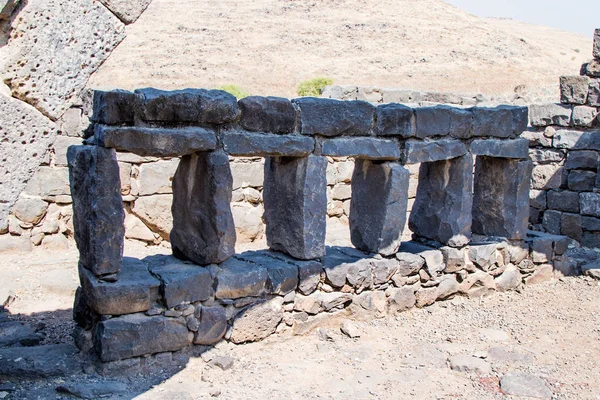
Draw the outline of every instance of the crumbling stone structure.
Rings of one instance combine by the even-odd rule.
[[[600,51],[600,29],[595,30],[593,60],[582,66],[580,75],[572,76],[564,76],[560,78],[560,104],[531,105],[530,112],[532,129],[524,134],[530,141],[530,157],[534,163],[531,197],[531,223],[536,229],[555,234],[562,234],[581,242],[582,246],[600,248],[600,203],[598,171],[600,144]]]
[[[381,314],[422,307],[457,294],[476,296],[546,280],[567,261],[563,256],[569,243],[566,237],[543,235],[527,236],[530,171],[527,139],[516,138],[527,127],[527,108],[507,106],[466,110],[444,106],[415,108],[393,103],[376,107],[366,102],[308,98],[291,100],[271,97],[249,97],[239,101],[223,91],[189,89],[170,92],[143,88],[135,91],[94,92],[93,123],[84,146],[70,146],[67,155],[73,201],[75,239],[81,254],[79,267],[81,284],[74,306],[77,341],[82,348],[92,345],[103,362],[142,363],[141,355],[176,352],[191,344],[210,345],[224,338],[236,343],[258,340],[287,327],[299,332],[310,328],[316,314],[360,308]],[[173,179],[173,228],[170,236],[174,256],[152,256],[142,260],[123,258],[124,222],[117,150],[141,156],[181,158]],[[230,205],[233,183],[228,156],[264,157],[264,202],[268,250],[235,254],[235,228]],[[350,209],[350,232],[354,248],[326,247],[327,181],[327,156],[355,158]],[[408,164],[420,163],[418,192],[409,222],[415,241],[401,242],[406,217],[409,180]]]

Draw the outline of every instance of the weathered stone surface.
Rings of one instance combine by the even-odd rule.
[[[438,106],[414,108],[416,119],[416,138],[423,138],[437,136],[451,136],[457,138],[469,138],[471,135],[471,126],[473,118],[472,113],[466,110],[443,105]]]
[[[598,154],[596,151],[586,150],[581,150],[577,151],[570,151],[567,155],[567,159],[565,165],[567,169],[577,169],[596,170],[598,166]]]
[[[450,368],[455,371],[461,372],[474,373],[482,375],[489,375],[491,372],[491,365],[486,361],[482,359],[474,357],[470,355],[464,355],[461,354],[453,356],[449,359]]]
[[[503,273],[495,279],[496,287],[497,290],[502,292],[510,290],[517,289],[522,283],[522,276],[518,268],[512,264],[509,264]]]
[[[232,331],[230,340],[235,343],[241,343],[261,340],[274,333],[283,316],[283,300],[280,296],[267,301],[253,306],[243,311],[234,321],[232,327]]]
[[[565,191],[558,191],[552,190],[547,192],[548,204],[548,208],[561,211],[565,211],[570,212],[579,213],[580,208],[578,198],[579,200],[579,195],[577,192]]]
[[[576,191],[592,191],[595,185],[596,180],[597,176],[596,172],[588,171],[580,171],[576,170],[574,171],[570,171],[568,177],[568,189]]]
[[[529,140],[531,147],[538,146],[548,147],[552,147],[552,137],[545,136],[544,132],[537,131],[532,129],[533,130],[527,130],[522,133],[521,137]],[[545,129],[551,129],[554,133],[554,128],[549,127]]]
[[[52,146],[54,153],[54,165],[56,166],[63,167],[68,165],[67,158],[67,152],[68,148],[72,145],[81,145],[82,141],[80,137],[57,136],[55,141]]]
[[[540,284],[552,280],[554,276],[553,273],[553,264],[542,264],[544,265],[539,265],[532,275],[524,279],[527,285]]]
[[[394,258],[389,259],[385,258],[377,259],[379,258],[371,258],[369,261],[371,265],[371,269],[373,282],[374,285],[382,285],[388,282],[395,275],[398,270],[398,266],[399,262]]]
[[[141,197],[136,200],[132,208],[132,212],[142,220],[154,232],[158,234],[164,239],[168,240],[172,227],[172,216],[171,212],[172,200],[172,195],[168,194],[164,195],[157,195]]]
[[[527,107],[508,106],[503,105],[494,108],[478,107],[471,108],[473,115],[473,120],[472,135],[476,137],[481,136],[488,136],[502,138],[511,138],[519,135],[526,130],[528,123],[528,111]]]
[[[253,264],[248,263],[234,258],[232,258],[221,264],[220,264],[216,279],[217,281],[215,297],[219,299],[233,299],[245,297],[256,297],[265,294],[269,278],[266,268]]]
[[[359,258],[350,256],[332,247],[327,247],[327,253],[323,260],[323,266],[325,273],[327,282],[337,289],[345,286],[350,267],[351,267]]]
[[[596,29],[595,30],[594,34],[593,49],[593,57],[597,59],[600,59],[600,28]]]
[[[592,127],[595,120],[598,115],[598,110],[594,107],[586,106],[580,105],[582,106],[575,106],[573,109],[573,113],[572,117],[573,121],[573,125],[577,127]]]
[[[568,213],[563,213],[561,217],[561,234],[568,237],[581,242],[583,232],[582,227],[581,215]]]
[[[298,289],[303,295],[308,295],[316,290],[317,286],[320,281],[323,270],[322,264],[318,261],[300,261],[290,257],[282,253],[272,252],[266,253],[271,257],[290,263],[296,266],[298,270]]]
[[[529,156],[530,160],[537,164],[559,163],[561,161],[565,158],[565,150],[545,149],[529,149]]]
[[[113,396],[126,396],[129,391],[129,386],[123,382],[113,381],[99,381],[97,382],[78,382],[70,384],[62,385],[56,387],[56,391],[60,393],[66,393],[82,399],[92,399],[105,398]]]
[[[398,143],[392,140],[373,138],[339,138],[337,139],[326,139],[321,144],[321,154],[325,156],[338,157],[355,157],[359,159],[374,160],[395,160],[399,159],[401,155]]]
[[[37,378],[66,376],[81,372],[81,367],[80,363],[76,361],[75,356],[78,351],[74,345],[70,344],[56,344],[54,345],[49,345],[29,347],[16,347],[0,349],[0,376],[7,376],[17,378]]]
[[[399,250],[397,257],[400,263],[399,271],[406,270],[409,268],[415,268],[420,265],[423,266],[418,260],[407,256],[407,253],[420,256],[424,260],[429,274],[433,277],[437,276],[445,269],[444,259],[442,251],[413,242],[403,242]],[[402,266],[403,262],[408,263],[406,266]]]
[[[416,298],[413,287],[407,287],[397,288],[390,290],[390,295],[388,299],[388,308],[391,313],[396,313],[409,310],[415,306],[416,302]]]
[[[4,321],[0,320],[0,348],[14,345],[29,346],[37,346],[45,337],[39,333],[36,333],[35,329],[31,326],[17,321]]]
[[[70,201],[71,190],[69,180],[69,172],[68,168],[56,168],[45,166],[41,166],[29,181],[22,193],[29,196],[41,197],[44,200],[51,202],[69,203]]]
[[[30,105],[4,95],[0,93],[0,109],[2,109],[2,118],[0,122],[0,154],[2,154],[2,161],[0,168],[0,225],[7,220],[9,210],[34,174],[45,156],[47,156],[48,148],[56,138],[55,124]]]
[[[560,231],[561,217],[562,213],[558,211],[551,210],[547,210],[543,216],[543,226],[546,232],[553,234],[559,235]]]
[[[296,311],[303,312],[308,314],[313,315],[317,314],[323,310],[322,304],[323,298],[322,300],[323,292],[316,292],[308,296],[300,295],[296,295],[294,302],[294,310]]]
[[[240,188],[253,187],[255,188],[263,186],[264,180],[264,164],[261,162],[252,161],[254,162],[234,162],[230,164],[233,177],[233,189],[235,190]]]
[[[397,136],[404,138],[414,137],[416,133],[416,119],[412,108],[400,104],[392,103],[377,105],[376,112],[376,134],[380,136]]]
[[[309,137],[292,135],[284,135],[265,133],[261,133],[237,131],[222,132],[221,137],[225,152],[233,156],[280,156],[301,157],[313,152],[315,147],[314,139]]]
[[[560,76],[560,83],[561,103],[572,104],[585,104],[587,100],[589,83],[589,78],[585,76]]]
[[[504,375],[500,381],[500,387],[503,393],[509,395],[513,396],[530,397],[542,399],[551,399],[553,395],[552,391],[548,388],[543,380],[533,375],[521,372],[510,372]]]
[[[230,206],[233,180],[227,155],[221,151],[206,153],[198,153],[183,157],[173,179],[173,228],[170,237],[174,255],[179,258],[188,259],[200,265],[223,262],[234,254],[236,237],[235,228]]]
[[[462,156],[467,153],[467,148],[464,143],[458,140],[440,140],[428,142],[429,141],[414,141],[410,140],[406,142],[402,157],[403,163],[408,164],[431,162],[446,160]]]
[[[545,190],[552,189],[557,189],[561,187],[566,170],[561,165],[535,165],[532,171],[532,188]]]
[[[495,140],[491,139],[479,140],[474,140],[470,146],[470,151],[472,155],[514,159],[527,159],[529,154],[529,141],[526,139],[521,139],[507,140]]]
[[[213,345],[222,339],[226,332],[227,328],[227,319],[225,309],[219,306],[212,307],[199,307],[196,311],[196,317],[199,317],[199,326],[194,338],[193,343],[199,345]]]
[[[15,204],[12,211],[17,218],[21,221],[28,224],[37,225],[46,214],[48,207],[48,203],[38,198],[21,196]]]
[[[583,229],[591,231],[600,231],[600,219],[592,217],[583,216],[582,219],[582,225]]]
[[[142,314],[133,314],[102,321],[98,324],[94,336],[94,348],[103,362],[114,361],[150,354],[179,350],[190,344],[193,336],[188,330],[184,319],[155,316],[149,317]]]
[[[421,164],[419,174],[419,185],[416,199],[409,220],[409,228],[416,234],[453,247],[459,247],[468,243],[471,236],[471,211],[473,200],[471,193],[473,182],[473,158],[470,154],[458,158],[430,163]]]
[[[132,92],[121,90],[104,91],[94,90],[92,103],[93,105],[93,113],[90,119],[97,123],[109,125],[134,124],[134,114],[133,105],[135,96]]]
[[[151,272],[161,280],[161,294],[168,308],[171,308],[183,303],[190,303],[207,300],[211,296],[212,292],[213,279],[209,271],[205,268],[194,265],[186,264],[175,259],[167,261],[166,265],[149,268]]]
[[[600,106],[600,79],[595,79],[590,82],[588,94],[588,105],[598,107]]]
[[[213,150],[216,146],[216,135],[213,130],[196,127],[189,127],[172,129],[164,128],[122,127],[115,127],[103,125],[96,125],[94,135],[99,146],[130,152],[142,156],[171,157],[180,157],[202,151]]]
[[[112,12],[125,24],[130,24],[136,21],[139,17],[146,9],[152,0],[101,0],[102,3]]]
[[[467,258],[465,248],[459,249],[447,246],[439,248],[442,253],[445,266],[444,273],[451,273],[459,271],[465,269],[467,262]]]
[[[26,237],[21,236],[5,235],[0,235],[0,252],[8,251],[25,252],[30,252],[32,249],[32,244],[30,239]]]
[[[89,146],[73,146],[68,149],[69,173],[73,203],[73,219],[75,239],[80,253],[80,265],[98,275],[112,274],[118,272],[121,266],[124,243],[124,214],[121,197],[121,187],[115,150]]]
[[[529,197],[530,203],[529,201],[530,206],[539,209],[545,209],[547,206],[547,193],[546,191],[531,189],[529,192]]]
[[[267,243],[270,248],[276,251],[284,252],[296,258],[307,260],[322,257],[325,253],[325,238],[327,207],[326,183],[326,173],[327,161],[325,157],[310,156],[304,158],[270,157],[265,160],[265,184],[263,194],[264,200]]]
[[[305,97],[292,100],[300,109],[301,121],[301,133],[307,135],[320,135],[330,137],[343,135],[360,136],[368,136],[373,134],[375,107],[368,103],[363,101],[341,101],[330,99]]]
[[[402,234],[402,230],[405,226],[408,197],[408,188],[410,176],[409,170],[397,163],[379,163],[363,160],[356,160],[352,182],[352,199],[350,205],[350,226],[352,243],[356,248],[369,252],[390,255],[396,253],[400,245]]]
[[[596,193],[580,193],[580,209],[582,215],[587,215],[595,217],[600,217],[600,194]]]
[[[582,238],[581,245],[585,247],[594,248],[600,248],[600,232],[588,232],[584,231]]]
[[[413,254],[410,252],[399,252],[395,255],[398,261],[398,274],[405,277],[416,274],[425,264],[424,258],[417,254]]]
[[[153,304],[158,298],[160,282],[150,274],[146,266],[140,261],[136,259],[125,257],[117,282],[109,282],[101,281],[85,268],[79,268],[79,274],[83,293],[90,308],[100,315],[120,315],[146,311],[151,308]]]
[[[585,74],[590,77],[594,77],[596,78],[600,77],[600,60],[595,59],[588,62],[590,63],[585,64]]]
[[[236,256],[236,258],[264,267],[267,271],[271,287],[271,293],[274,294],[284,295],[293,291],[298,287],[298,266],[283,259],[271,256],[269,251],[247,251]]]
[[[323,293],[321,297],[323,310],[328,312],[335,309],[341,309],[345,307],[345,306],[353,301],[351,293],[330,292],[332,293]]]
[[[551,125],[555,125],[567,127],[571,124],[572,107],[567,105],[557,104],[532,104],[529,108],[529,115],[532,126],[539,127],[543,127]]]
[[[248,96],[238,101],[239,107],[241,112],[240,125],[246,130],[258,132],[288,133],[293,132],[295,128],[296,120],[296,111],[291,101],[285,98],[272,97]]]
[[[134,106],[136,117],[144,121],[153,122],[171,122],[194,123],[202,125],[209,124],[222,124],[234,121],[238,116],[239,110],[236,98],[232,95],[221,90],[189,89],[167,91],[149,88],[135,90],[136,96]]]
[[[587,131],[561,130],[557,130],[553,140],[553,147],[580,150],[600,150],[600,131],[589,130]]]
[[[138,196],[144,196],[148,195],[172,193],[172,179],[179,165],[179,159],[173,159],[169,160],[160,160],[156,162],[149,163],[145,163],[138,167],[136,172],[137,178],[132,180],[131,185],[131,194]]]

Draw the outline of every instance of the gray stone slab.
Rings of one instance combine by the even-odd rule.
[[[501,138],[513,138],[519,135],[526,130],[528,123],[528,108],[524,107],[503,105],[494,108],[482,107],[475,107],[471,109],[473,116],[473,122],[472,133],[474,137],[487,136]]]
[[[298,157],[305,156],[313,152],[315,147],[315,142],[313,138],[304,136],[294,135],[285,135],[266,133],[262,133],[238,131],[227,131],[220,134],[225,152],[230,155],[235,156],[285,156]]]
[[[119,170],[115,150],[91,146],[72,146],[68,149],[67,156],[69,167],[69,174],[73,204],[73,215],[74,235],[80,254],[80,265],[98,275],[112,274],[118,272],[121,267],[124,243],[124,220],[125,216],[122,203]]]
[[[190,260],[201,265],[223,262],[235,254],[235,247],[236,235],[233,217],[230,206],[231,201],[233,180],[230,169],[228,157],[222,150],[208,153],[198,153],[183,157],[173,178],[173,228],[170,235],[170,239],[174,255],[179,258]]]
[[[290,100],[285,98],[275,97],[249,96],[237,101],[241,112],[240,125],[245,129],[249,131],[261,132],[284,133],[289,133],[294,132],[296,124],[297,114],[296,110]]]
[[[120,315],[146,311],[151,308],[159,296],[160,281],[152,276],[145,265],[137,259],[127,257],[123,258],[123,265],[117,282],[108,282],[100,280],[89,271],[83,268],[79,269],[80,280],[86,302],[92,310],[101,315]]]
[[[195,317],[199,318],[199,324],[197,332],[195,333],[193,343],[199,345],[213,345],[222,339],[226,332],[228,324],[225,308],[220,306],[208,307],[201,306],[196,309]]]
[[[521,139],[507,140],[483,139],[474,140],[470,146],[470,151],[472,155],[514,159],[528,159],[529,155],[529,141],[526,139]]]
[[[364,251],[389,255],[396,253],[401,243],[402,231],[405,225],[408,199],[408,190],[410,175],[409,170],[397,163],[381,163],[357,159],[352,179],[352,196],[350,206],[350,223],[351,239],[354,246]]]
[[[579,203],[579,195],[577,192],[567,191],[560,191],[552,190],[547,192],[547,204],[548,208],[554,210],[570,212],[579,213],[580,208]]]
[[[445,269],[444,259],[442,251],[416,242],[409,241],[402,244],[396,257],[399,262],[399,271],[402,276],[408,276],[417,273],[424,264],[431,276],[436,277]]]
[[[236,317],[232,325],[230,342],[237,343],[252,342],[262,340],[275,332],[278,325],[283,317],[283,300],[280,296],[275,298],[253,305],[245,310]]]
[[[131,92],[123,90],[116,90],[108,91],[94,90],[92,97],[92,106],[93,108],[91,120],[97,123],[109,125],[134,124],[134,111],[133,107],[135,95]]]
[[[208,269],[196,265],[186,264],[178,260],[174,259],[165,265],[150,268],[152,274],[159,278],[161,282],[161,294],[168,308],[171,308],[183,303],[190,303],[207,300],[212,294],[213,278]]]
[[[476,163],[473,203],[473,232],[481,235],[505,237],[509,239],[524,239],[527,232],[529,213],[529,191],[532,168],[532,163],[528,161],[521,161],[488,157],[478,157]]]
[[[73,344],[56,344],[30,347],[16,347],[0,349],[0,376],[5,376],[17,378],[38,378],[67,376],[81,372],[82,365],[76,359],[76,355],[79,351]]]
[[[596,29],[595,29],[594,33],[593,50],[593,57],[597,59],[600,59],[600,28]]]
[[[597,172],[587,171],[574,170],[569,172],[568,179],[568,189],[576,191],[591,191],[594,189],[597,176]]]
[[[463,142],[458,140],[449,139],[447,140],[425,141],[416,141],[410,140],[406,142],[403,150],[402,159],[404,164],[412,164],[426,162],[434,162],[459,157],[465,155],[468,151],[466,146]]]
[[[358,136],[368,136],[373,134],[373,130],[375,110],[374,106],[364,101],[340,101],[331,99],[306,97],[292,100],[292,102],[300,108],[301,122],[301,133],[307,135],[320,135],[330,137],[343,135]]]
[[[582,150],[578,151],[570,151],[567,155],[567,159],[565,165],[567,169],[576,169],[597,170],[599,158],[598,157],[598,152],[589,150]]]
[[[570,126],[572,113],[572,106],[559,104],[532,104],[529,108],[529,114],[531,125],[535,127],[545,127],[550,125],[554,125],[566,127]]]
[[[546,385],[542,379],[527,373],[519,372],[509,372],[500,379],[500,388],[504,394],[512,396],[526,397],[551,400],[553,393]]]
[[[169,157],[179,157],[202,151],[212,150],[216,148],[217,142],[215,130],[196,127],[190,127],[170,129],[166,128],[120,127],[113,127],[102,125],[96,125],[94,132],[95,141],[100,146],[130,152],[142,156]]]
[[[568,104],[585,104],[587,100],[590,80],[588,77],[576,75],[577,76],[560,76],[560,96],[561,103]]]
[[[413,109],[405,105],[393,103],[378,105],[376,111],[376,128],[375,133],[379,136],[397,136],[403,138],[407,138],[414,137],[416,133],[416,119]]]
[[[372,160],[398,160],[401,155],[398,143],[392,140],[373,138],[338,138],[334,139],[326,139],[321,142],[321,154],[325,156],[338,157],[354,157],[359,159]]]
[[[294,265],[298,268],[298,289],[303,295],[308,295],[315,291],[320,281],[323,270],[323,267],[320,261],[313,260],[305,261],[301,261],[293,258],[282,253],[274,252],[268,252],[267,254],[271,257],[285,261]]]
[[[333,247],[328,247],[325,257],[323,259],[323,267],[326,277],[326,281],[332,286],[336,288],[342,288],[346,283],[350,268],[360,259],[357,257],[351,256],[344,253]]]
[[[266,268],[270,281],[272,294],[284,295],[296,290],[298,283],[298,266],[292,263],[271,256],[271,251],[247,251],[235,256],[237,258]]]
[[[326,176],[327,158],[311,155],[303,158],[277,157],[270,157],[265,160],[265,179],[263,193],[264,200],[267,243],[270,248],[276,251],[281,251],[299,259],[308,260],[322,257],[325,253],[325,241],[327,206],[326,188],[327,188]]]
[[[152,0],[101,0],[101,2],[119,18],[122,22],[126,24],[130,24],[136,21],[139,17],[146,9],[148,7]]]
[[[471,220],[473,173],[473,157],[469,154],[455,159],[420,164],[419,183],[416,199],[409,218],[409,228],[417,235],[454,247],[461,247],[469,242],[471,235]]]
[[[232,122],[238,118],[239,110],[236,98],[232,95],[221,90],[189,89],[167,91],[149,88],[135,90],[136,98],[134,105],[136,117],[143,121],[156,122],[192,123],[201,125],[210,124],[221,124]]]
[[[37,333],[34,327],[18,321],[2,321],[0,318],[0,347],[8,347],[13,345],[30,346],[34,346],[39,345],[44,338],[44,336],[39,333]]]
[[[557,130],[553,139],[553,146],[560,149],[589,150],[600,150],[600,130],[589,130],[585,131],[567,130]]]
[[[580,204],[581,214],[596,217],[600,217],[600,194],[596,193],[580,193]]]
[[[121,360],[149,354],[180,350],[193,342],[193,334],[187,330],[185,319],[181,318],[173,318],[158,316],[149,317],[143,314],[133,314],[102,321],[98,324],[94,332],[94,347],[100,359],[104,362]]]
[[[588,97],[587,104],[591,106],[600,107],[600,79],[593,79],[590,83],[588,93]]]
[[[264,295],[267,291],[268,287],[269,277],[267,270],[261,266],[233,258],[219,265],[216,280],[217,281],[216,288],[215,297],[219,299],[233,299],[245,297],[256,297]]]
[[[465,139],[471,137],[471,128],[473,117],[472,113],[468,110],[442,105],[437,106],[414,108],[416,119],[416,138],[422,138],[440,136],[451,136],[457,138]]]

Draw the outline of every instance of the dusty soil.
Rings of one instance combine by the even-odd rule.
[[[296,336],[284,331],[262,342],[236,346],[224,342],[199,357],[191,359],[183,370],[140,376],[118,376],[117,381],[127,383],[128,393],[113,398],[168,399],[202,399],[216,397],[223,399],[306,398],[347,399],[445,399],[464,398],[473,399],[508,398],[499,391],[499,381],[508,371],[522,371],[543,379],[558,399],[600,399],[600,284],[588,278],[578,277],[558,280],[528,287],[524,291],[501,294],[478,300],[458,297],[429,307],[382,318],[366,315],[340,312],[323,319],[306,336]],[[77,252],[73,250],[59,253],[38,250],[28,254],[4,253],[0,261],[1,289],[17,295],[10,307],[12,318],[41,321],[46,325],[46,343],[68,342],[71,328],[70,309],[77,282],[76,270]],[[101,381],[105,378],[82,374],[36,382],[17,382],[17,391],[7,393],[6,398],[64,398],[54,390],[57,386],[74,382]],[[459,354],[483,358],[492,368],[486,373],[460,372],[450,369],[448,359]],[[339,332],[342,320],[354,320],[361,337],[352,339]],[[207,362],[218,356],[231,356],[234,361],[232,368],[224,371]],[[127,243],[126,254],[140,257],[149,250],[135,243]]]
[[[538,94],[530,99],[557,99],[558,76],[578,74],[581,64],[591,58],[592,41],[584,36],[514,21],[475,17],[441,0],[337,0],[316,2],[311,0],[224,0],[216,1],[196,0],[183,2],[174,0],[155,0],[137,22],[127,28],[127,37],[91,79],[89,87],[119,87],[127,89],[150,86],[169,89],[187,87],[217,87],[227,84],[240,85],[252,94],[295,97],[295,88],[301,81],[319,76],[329,76],[338,84],[395,87],[437,91],[473,92],[494,95],[512,93],[519,84]]]

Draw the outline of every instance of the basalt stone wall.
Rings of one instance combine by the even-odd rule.
[[[562,234],[581,242],[582,246],[600,248],[600,181],[597,176],[600,146],[600,55],[597,50],[600,45],[600,30],[596,30],[594,40],[594,59],[581,67],[580,75],[560,77],[561,104],[531,105],[530,110],[530,117],[533,128],[522,135],[530,140],[530,158],[535,164],[533,175],[530,205],[531,205],[530,221],[534,229],[555,234]]]
[[[208,346],[224,339],[236,343],[260,340],[275,332],[290,329],[299,334],[310,330],[328,312],[371,312],[378,316],[424,306],[458,295],[479,296],[548,280],[554,276],[577,273],[577,266],[565,256],[570,240],[565,237],[527,231],[527,211],[531,164],[528,159],[528,140],[517,138],[527,125],[527,108],[509,107],[460,109],[445,106],[412,108],[397,104],[376,107],[366,102],[310,98],[294,99],[251,97],[239,101],[225,92],[193,89],[170,92],[144,88],[133,92],[94,92],[94,112],[84,145],[70,146],[67,153],[74,214],[72,219],[76,243],[81,252],[79,270],[81,286],[75,299],[76,341],[82,348],[97,352],[101,362],[133,365],[151,362],[150,353],[169,358],[191,345]],[[173,163],[171,244],[174,256],[152,256],[139,260],[122,256],[125,220],[119,158],[126,156],[151,157],[154,163]],[[235,254],[234,181],[231,168],[229,157],[261,158],[262,164],[264,217],[268,250]],[[328,180],[332,165],[327,158],[347,157],[355,160],[351,180],[349,231],[354,248],[325,246]],[[413,213],[407,218],[410,169],[406,165],[420,165]],[[412,241],[401,240],[406,220],[415,234]]]

